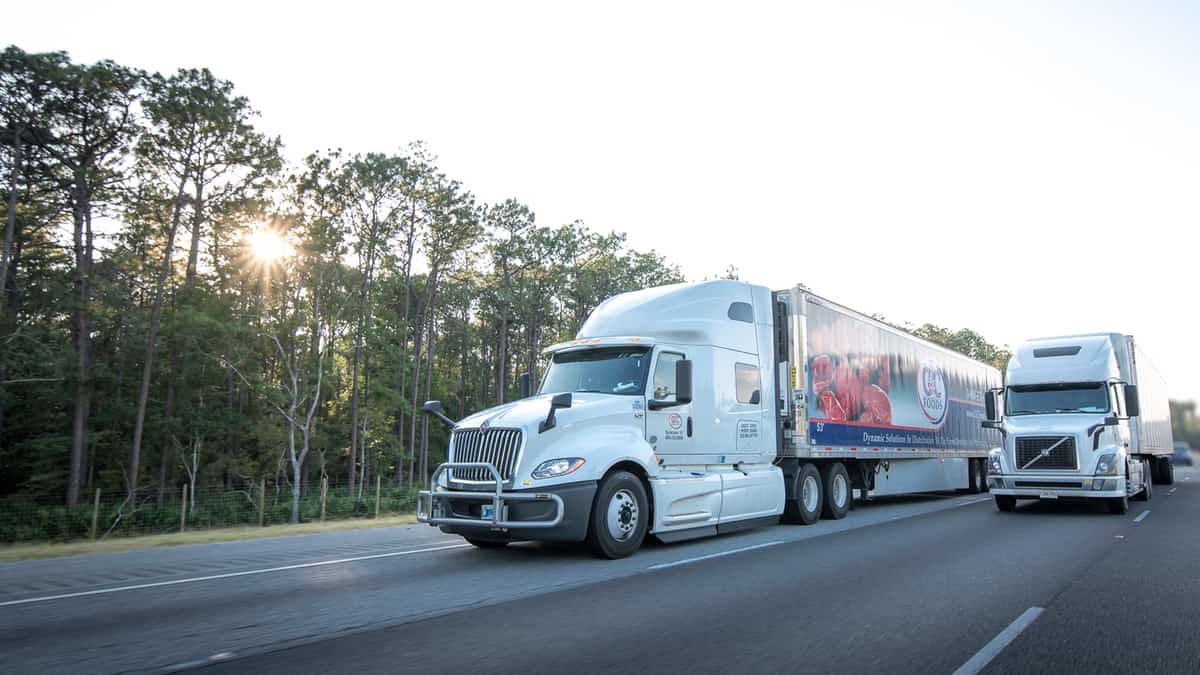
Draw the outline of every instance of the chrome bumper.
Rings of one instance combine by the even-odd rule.
[[[549,528],[558,526],[563,522],[565,511],[564,501],[558,494],[537,492],[503,492],[503,477],[492,463],[453,462],[440,464],[431,477],[432,489],[418,492],[416,515],[417,521],[435,526],[446,525],[485,527],[493,529],[532,528]],[[442,490],[437,489],[439,477],[447,470],[458,468],[486,468],[493,477],[494,492],[483,492]],[[555,516],[548,520],[516,521],[506,520],[506,502],[531,502],[536,501],[551,501],[555,503]],[[493,507],[491,519],[454,517],[447,501],[458,501],[490,502]]]

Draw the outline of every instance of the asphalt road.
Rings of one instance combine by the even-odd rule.
[[[204,667],[206,673],[422,672],[880,672],[951,673],[965,664],[986,664],[986,672],[1200,672],[1200,535],[1200,471],[1180,470],[1175,491],[1159,485],[1153,500],[1117,517],[1086,504],[1024,503],[1015,514],[998,513],[989,498],[969,495],[917,497],[861,505],[845,519],[808,527],[782,526],[684,544],[648,546],[629,560],[599,561],[578,548],[524,545],[481,552],[423,525],[0,565],[0,672],[155,672]]]

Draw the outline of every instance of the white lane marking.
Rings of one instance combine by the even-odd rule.
[[[956,506],[963,506],[968,505],[990,501],[993,497],[984,497],[965,501],[955,505]]]
[[[1133,522],[1136,523],[1140,522],[1146,518],[1150,513],[1150,509],[1147,509],[1139,514],[1138,516],[1133,519]]]
[[[785,543],[781,540],[769,542],[716,553],[670,562],[657,564],[649,567],[648,570],[658,570],[688,564],[699,561],[731,555],[756,549],[759,549]]]
[[[1174,493],[1175,492],[1177,488],[1173,487],[1168,491],[1168,493],[1169,495]]]
[[[470,544],[456,544],[443,546],[392,552],[266,568],[172,580],[61,594],[0,602],[0,607],[11,606],[97,595],[207,581],[270,573],[275,572],[318,567],[367,560],[402,556],[428,552],[470,547]]]
[[[987,665],[1045,610],[1040,607],[1030,607],[990,641],[970,659],[956,670],[953,675],[974,675],[980,672]]]

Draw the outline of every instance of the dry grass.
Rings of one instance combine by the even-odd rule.
[[[415,523],[415,516],[411,515],[386,516],[375,519],[354,519],[292,525],[277,525],[265,527],[238,527],[169,534],[116,538],[96,542],[86,541],[55,543],[0,545],[0,562],[79,555],[84,554],[121,552],[160,547],[247,540],[270,537],[297,535],[392,526]]]

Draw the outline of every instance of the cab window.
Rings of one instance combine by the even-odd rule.
[[[736,398],[738,403],[758,405],[760,401],[760,386],[759,371],[757,366],[743,363],[735,363],[735,380]]]
[[[674,400],[676,392],[676,364],[685,357],[681,354],[670,352],[662,352],[659,356],[654,372],[652,387],[652,395],[655,400]]]

